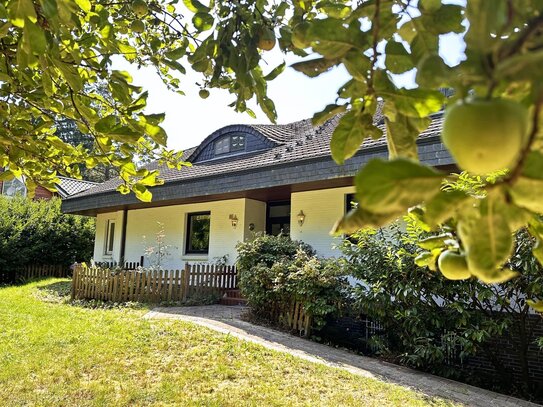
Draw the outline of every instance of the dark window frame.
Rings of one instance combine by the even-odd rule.
[[[185,248],[185,254],[196,254],[205,255],[209,254],[210,230],[208,234],[207,249],[201,250],[195,250],[191,248],[192,223],[192,218],[198,216],[207,215],[209,218],[209,225],[211,221],[211,211],[202,211],[200,212],[195,212],[187,213],[187,217],[185,231],[186,231]]]
[[[224,156],[229,154],[233,154],[246,151],[246,146],[247,138],[246,134],[240,133],[232,133],[221,136],[214,141],[214,156]],[[217,144],[226,140],[228,140],[228,151],[222,152],[217,152]],[[234,148],[234,137],[239,137],[243,138],[243,144],[239,147]]]
[[[266,209],[266,233],[270,235],[272,234],[272,224],[284,224],[282,225],[288,224],[289,228],[290,229],[291,223],[291,212],[292,208],[290,200],[282,200],[280,201],[273,201],[267,202]],[[270,211],[271,207],[276,206],[288,206],[290,207],[289,216],[274,217],[270,217]],[[282,228],[282,232],[284,231]],[[290,231],[289,229],[289,235]]]
[[[115,230],[116,220],[112,219],[108,219],[106,225],[106,231],[105,242],[104,255],[111,255],[113,254],[115,239]]]
[[[349,212],[351,210],[355,208],[355,206],[351,204],[354,203],[352,202],[356,203],[356,194],[354,193],[347,193],[349,194],[345,194],[345,214]]]

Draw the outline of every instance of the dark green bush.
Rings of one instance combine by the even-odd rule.
[[[418,267],[413,260],[420,250],[416,244],[418,238],[411,233],[418,233],[416,225],[408,223],[407,232],[397,224],[384,231],[363,230],[343,242],[344,265],[359,282],[354,291],[354,303],[358,312],[380,322],[383,326],[385,334],[377,339],[375,344],[380,352],[396,358],[402,363],[438,374],[457,378],[466,377],[466,371],[461,364],[462,359],[476,355],[483,355],[492,363],[501,382],[494,384],[502,390],[513,385],[516,392],[534,397],[536,384],[531,379],[528,370],[527,353],[537,339],[528,322],[531,310],[525,300],[540,296],[543,285],[543,269],[532,254],[534,242],[526,231],[521,230],[517,234],[515,251],[510,261],[510,267],[522,275],[503,284],[486,285],[474,279],[459,281],[446,280],[440,272]],[[513,380],[512,372],[506,368],[507,357],[515,357],[521,366],[521,380]],[[503,337],[510,343],[516,343],[513,355],[500,353],[500,342],[493,341],[497,337]],[[489,383],[479,383],[475,377],[470,377],[471,383],[489,386]]]
[[[239,283],[243,294],[248,300],[253,312],[257,315],[269,319],[273,319],[273,311],[277,306],[286,307],[293,302],[300,302],[306,311],[313,316],[313,328],[320,328],[324,323],[327,315],[337,312],[348,296],[345,294],[349,287],[347,280],[342,270],[334,259],[326,260],[315,258],[313,248],[301,242],[293,241],[287,236],[282,235],[278,236],[259,235],[253,240],[238,244],[238,261],[237,265],[240,279]]]
[[[28,264],[58,264],[69,265],[77,261],[87,261],[92,257],[94,244],[95,222],[93,218],[62,214],[60,210],[61,201],[57,197],[49,201],[43,200],[34,201],[21,197],[9,198],[0,196],[0,271],[11,271]]]

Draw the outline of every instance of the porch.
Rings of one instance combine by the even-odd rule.
[[[334,224],[345,212],[354,186],[339,187],[305,191],[294,191],[281,188],[272,188],[266,192],[247,191],[247,196],[243,198],[210,201],[145,208],[136,208],[98,214],[94,258],[98,263],[142,264],[142,254],[158,246],[162,247],[163,254],[158,265],[165,269],[183,269],[186,263],[222,263],[233,266],[237,258],[236,244],[251,239],[256,232],[263,232],[275,235],[282,232],[311,245],[321,257],[333,257],[338,254],[333,248],[335,241],[329,232]],[[149,256],[144,256],[145,267],[157,265]]]

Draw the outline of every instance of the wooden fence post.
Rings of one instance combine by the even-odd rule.
[[[185,263],[185,267],[183,271],[182,281],[181,292],[181,298],[183,302],[185,302],[187,298],[188,294],[188,290],[190,281],[190,276],[191,266],[189,263]]]

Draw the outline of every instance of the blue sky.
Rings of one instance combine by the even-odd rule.
[[[256,120],[245,114],[237,113],[227,105],[233,101],[233,97],[225,90],[211,89],[211,96],[203,101],[198,95],[199,87],[194,84],[201,76],[188,70],[187,75],[181,77],[182,89],[187,95],[183,96],[170,91],[165,87],[152,68],[139,69],[126,63],[117,62],[114,68],[128,70],[134,78],[134,84],[144,87],[149,93],[147,113],[167,113],[163,126],[168,134],[168,147],[181,150],[197,145],[214,130],[227,125],[238,123],[269,123],[268,119],[257,107],[253,108],[257,116]],[[278,115],[278,123],[286,123],[310,117],[328,104],[335,101],[337,89],[350,78],[343,68],[338,68],[312,79],[287,67],[286,71],[268,85],[269,95],[275,102]],[[448,65],[456,65],[463,57],[463,41],[460,35],[449,34],[440,38],[440,54]],[[270,70],[281,63],[285,57],[277,47],[273,50],[264,54],[266,64],[264,69]],[[414,71],[397,78],[396,82],[402,86],[410,87],[414,85]],[[298,60],[291,56],[286,56],[287,66]]]

